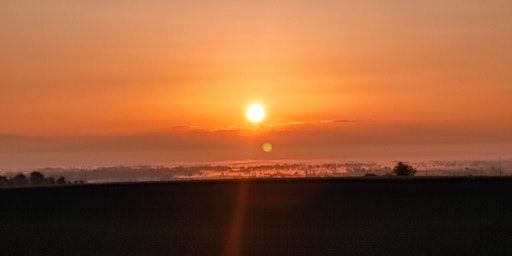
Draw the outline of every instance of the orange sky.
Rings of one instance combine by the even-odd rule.
[[[248,129],[260,129],[259,137],[245,140],[264,140],[272,138],[292,148],[292,141],[304,138],[337,150],[358,145],[405,139],[416,145],[426,143],[496,143],[508,147],[512,142],[512,49],[512,2],[505,0],[477,1],[404,1],[208,1],[204,0],[174,1],[22,1],[0,2],[0,50],[0,134],[58,138],[125,136],[132,134],[158,134],[181,139],[172,148],[215,137],[215,144],[225,141],[219,130],[244,133]],[[245,108],[254,100],[263,103],[267,111],[266,122],[255,128],[244,119]],[[295,156],[281,151],[280,157]],[[351,122],[325,122],[343,119]],[[420,143],[415,138],[429,138]],[[333,138],[347,143],[334,143]],[[4,153],[11,150],[4,145]],[[321,157],[323,153],[309,154]],[[325,136],[327,130],[333,137]],[[338,156],[330,152],[326,156]]]

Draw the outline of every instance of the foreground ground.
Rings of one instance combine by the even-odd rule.
[[[0,190],[0,255],[512,255],[512,179],[504,178],[426,179],[362,179],[263,180],[156,183],[10,189]]]

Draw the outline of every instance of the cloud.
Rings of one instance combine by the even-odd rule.
[[[271,124],[269,125],[273,128],[277,130],[288,129],[292,129],[296,127],[320,128],[324,127],[330,127],[335,128],[337,124],[354,122],[358,122],[360,120],[338,119],[336,120],[325,120],[303,121],[292,121],[283,123]]]
[[[338,119],[333,119],[331,120],[296,121],[294,121],[275,123],[265,122],[258,124],[236,124],[221,126],[202,126],[198,124],[184,124],[172,126],[165,130],[156,133],[177,132],[194,132],[217,133],[224,134],[228,133],[249,134],[256,134],[277,131],[285,131],[289,129],[293,130],[295,128],[310,128],[312,129],[329,127],[330,124],[332,128],[337,127],[336,124],[356,122],[360,122],[362,120]]]
[[[337,120],[332,120],[329,122],[336,123],[345,123],[354,122],[358,122],[361,120],[354,120],[344,119],[341,119]]]

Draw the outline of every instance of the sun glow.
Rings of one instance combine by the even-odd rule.
[[[246,111],[246,115],[249,121],[256,123],[261,122],[263,119],[265,115],[265,111],[263,107],[259,104],[251,104]]]

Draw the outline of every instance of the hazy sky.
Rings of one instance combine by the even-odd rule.
[[[227,1],[190,0],[186,1],[43,1],[0,1],[0,135],[0,159],[9,165],[29,159],[50,158],[45,154],[77,153],[76,159],[87,159],[79,152],[132,152],[130,156],[119,153],[117,163],[140,153],[174,151],[173,160],[195,160],[192,154],[210,156],[203,159],[253,159],[262,142],[272,141],[275,149],[264,158],[286,158],[391,155],[448,153],[487,153],[508,154],[512,148],[512,2],[507,0],[343,1]],[[248,123],[243,112],[254,101],[262,103],[268,112],[265,121],[257,126]]]

